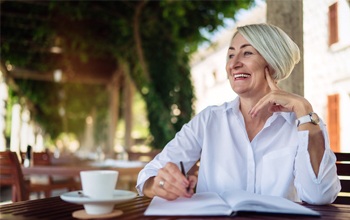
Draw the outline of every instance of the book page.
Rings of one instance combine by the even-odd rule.
[[[262,212],[267,213],[293,214],[319,216],[319,213],[301,205],[282,197],[255,194],[240,190],[236,191],[231,191],[222,193],[221,196],[226,203],[230,205],[234,212],[235,211]]]
[[[209,192],[199,193],[193,195],[192,198],[183,198],[181,197],[175,200],[171,201],[166,200],[156,196],[152,200],[149,206],[144,213],[147,217],[148,215],[155,216],[159,215],[166,216],[181,216],[185,215],[190,216],[190,215],[199,216],[214,216],[224,215],[227,216],[231,214],[231,208],[222,200],[218,194]]]

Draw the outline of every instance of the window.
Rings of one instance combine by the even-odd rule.
[[[328,98],[328,114],[327,122],[331,148],[334,152],[340,152],[340,120],[339,99],[339,94],[335,94],[333,95],[329,95]]]
[[[339,41],[338,36],[338,2],[335,3],[329,6],[329,12],[328,16],[329,24],[329,46],[331,46],[333,44],[338,42]]]

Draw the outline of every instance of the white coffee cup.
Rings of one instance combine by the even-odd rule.
[[[119,172],[112,170],[90,170],[88,171],[81,171],[80,174],[83,192],[85,196],[91,198],[91,200],[95,200],[100,201],[95,203],[84,204],[84,208],[87,214],[97,215],[100,214],[106,214],[112,212],[114,207],[114,203],[104,203],[103,200],[110,200],[113,198],[113,194],[116,187]]]

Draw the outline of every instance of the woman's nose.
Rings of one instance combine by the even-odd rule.
[[[227,61],[229,62],[229,67],[232,69],[237,69],[243,66],[243,64],[240,59],[239,56],[240,55],[237,55]]]

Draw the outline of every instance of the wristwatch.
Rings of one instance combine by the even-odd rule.
[[[320,120],[318,116],[315,112],[310,112],[309,114],[301,117],[296,120],[296,126],[298,127],[303,124],[307,123],[311,123],[315,125],[319,124]]]

